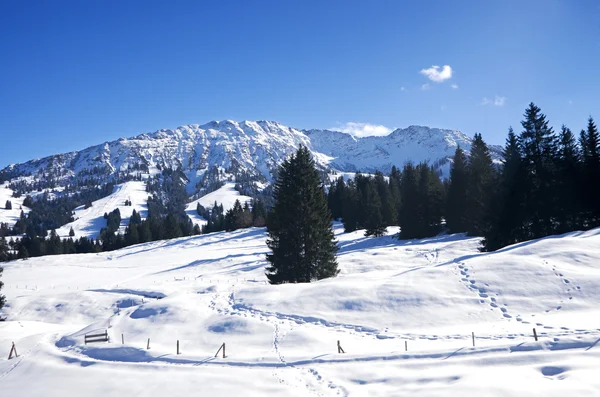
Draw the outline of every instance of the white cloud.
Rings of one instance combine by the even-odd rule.
[[[426,90],[430,89],[430,85],[426,83],[427,84],[423,84],[421,87],[422,90]]]
[[[420,73],[425,76],[432,81],[438,83],[444,82],[452,77],[452,69],[449,65],[445,65],[442,67],[435,65],[431,67],[426,69],[421,69]]]
[[[497,95],[492,99],[490,99],[486,97],[483,98],[481,104],[483,106],[488,105],[501,106],[499,107],[504,106],[504,105],[506,101],[506,97],[498,96]]]
[[[378,125],[366,123],[354,122],[349,122],[345,123],[337,123],[340,124],[336,127],[332,128],[332,130],[336,130],[352,135],[356,137],[377,136],[383,136],[387,135],[392,132],[392,130],[382,125]]]
[[[457,89],[460,87],[456,84],[452,84],[451,87],[453,89]]]
[[[402,92],[406,92],[408,91],[406,87],[402,86],[401,88],[400,86],[400,91]]]

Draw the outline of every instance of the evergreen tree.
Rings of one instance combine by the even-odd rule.
[[[554,217],[556,213],[555,170],[555,161],[557,148],[556,141],[553,131],[540,108],[531,103],[526,110],[522,124],[523,130],[519,138],[521,148],[523,155],[523,163],[526,179],[525,211],[528,219],[526,223],[528,236],[529,239],[538,238],[552,234],[554,230]]]
[[[332,214],[333,219],[337,220],[343,217],[343,208],[345,185],[344,179],[341,175],[336,181],[331,184],[328,194],[328,204]]]
[[[415,238],[419,236],[419,214],[417,210],[419,208],[418,185],[418,177],[417,172],[412,163],[407,163],[404,167],[402,173],[402,182],[400,188],[402,203],[399,213],[399,218],[398,222],[400,226],[400,238],[405,239]]]
[[[400,188],[401,184],[402,176],[401,172],[393,165],[389,178],[389,184],[390,192],[394,205],[396,216],[395,223],[394,221],[393,225],[398,225],[398,216],[401,206],[401,197]]]
[[[344,231],[347,233],[355,231],[359,228],[359,222],[358,211],[359,207],[358,198],[358,194],[354,180],[350,180],[344,189],[344,196],[342,202],[342,222],[344,226]]]
[[[25,259],[29,258],[29,253],[26,247],[22,242],[19,246],[17,255],[18,259]]]
[[[385,179],[381,172],[377,171],[375,174],[374,180],[379,198],[381,203],[381,215],[383,224],[386,226],[397,225],[397,214],[396,203],[393,196],[391,192],[390,185]]]
[[[467,216],[467,231],[469,235],[478,236],[483,235],[485,228],[485,213],[489,200],[489,194],[494,174],[494,170],[491,156],[487,145],[483,140],[481,134],[476,133],[473,140],[470,155],[468,166],[467,200],[466,204]]]
[[[382,215],[382,205],[380,197],[378,193],[375,180],[370,180],[366,187],[367,190],[366,195],[366,208],[364,209],[365,215],[365,236],[373,236],[378,237],[383,236],[386,232],[386,227]]]
[[[252,204],[252,226],[257,227],[264,227],[266,224],[267,212],[264,203],[260,200],[254,200]]]
[[[490,226],[484,233],[483,251],[493,251],[508,245],[521,241],[525,238],[524,224],[525,220],[525,186],[526,181],[525,172],[519,141],[512,128],[510,128],[503,153],[503,165],[497,186],[492,193],[492,198],[486,215]]]
[[[4,262],[9,260],[10,257],[9,252],[9,247],[7,243],[5,238],[3,237],[4,236],[0,237],[0,262]]]
[[[467,214],[467,206],[468,202],[467,197],[468,175],[467,160],[463,150],[458,146],[454,155],[452,167],[450,171],[450,176],[446,204],[446,225],[449,231],[453,233],[457,233],[466,232],[468,227]]]
[[[69,231],[69,235],[70,237],[74,237],[75,235],[75,233],[73,227],[71,227]]]
[[[584,201],[583,205],[584,209],[587,228],[592,228],[600,225],[600,138],[598,130],[591,116],[588,120],[587,131],[582,131],[581,140],[583,163],[583,181],[582,188],[584,195]]]
[[[125,245],[128,246],[137,244],[140,242],[138,230],[138,226],[135,223],[133,224],[130,223],[126,229],[124,238],[125,240]]]
[[[9,200],[7,200],[5,204],[5,209],[8,210],[12,210],[12,202]]]
[[[582,182],[579,152],[575,138],[570,129],[563,125],[559,137],[559,149],[557,161],[557,179],[558,183],[557,190],[558,209],[557,218],[558,223],[557,230],[558,233],[564,233],[578,228],[582,226],[581,218],[580,214],[582,210],[581,187]]]
[[[425,162],[416,167],[419,172],[419,190],[418,192],[420,207],[421,223],[419,228],[420,232],[419,238],[433,236],[439,233],[441,228],[441,219],[443,215],[444,199],[444,188],[439,176],[432,167],[429,167]]]
[[[271,284],[308,282],[334,276],[338,274],[336,255],[338,248],[334,237],[331,214],[327,206],[327,198],[308,148],[301,146],[296,153],[283,163],[279,170],[273,193],[275,203],[268,218],[267,230],[269,235],[267,245],[271,251],[267,256],[268,265],[266,274]]]
[[[169,213],[166,217],[164,223],[164,235],[166,239],[178,238],[182,236],[180,225],[177,219],[173,214]]]

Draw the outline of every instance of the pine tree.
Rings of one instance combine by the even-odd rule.
[[[481,134],[476,133],[473,140],[470,155],[468,166],[467,200],[466,204],[467,214],[467,231],[469,235],[476,236],[481,236],[486,228],[485,221],[485,209],[490,199],[489,194],[494,175],[494,171],[492,159],[487,145],[483,140]]]
[[[164,237],[167,239],[177,238],[182,236],[181,228],[177,219],[173,214],[169,213],[166,217],[164,221]]]
[[[264,227],[266,224],[267,212],[264,203],[260,200],[254,200],[252,204],[252,226],[257,227]]]
[[[29,253],[25,245],[21,242],[19,245],[17,256],[20,259],[25,259],[29,258]]]
[[[555,168],[555,161],[557,148],[556,141],[553,131],[540,108],[531,102],[525,113],[525,118],[522,122],[523,130],[519,138],[523,156],[523,163],[526,179],[526,191],[525,211],[528,216],[528,239],[538,238],[552,234],[554,230],[554,217],[556,213]]]
[[[590,117],[588,121],[587,131],[582,131],[581,140],[583,163],[583,182],[582,186],[585,200],[583,204],[585,213],[586,225],[587,228],[592,228],[600,225],[600,188],[600,135],[593,119]]]
[[[273,193],[275,203],[268,218],[267,230],[269,235],[267,245],[271,251],[267,256],[268,265],[266,274],[271,284],[306,282],[335,276],[338,273],[336,255],[338,248],[334,237],[331,214],[327,206],[327,198],[308,148],[301,146],[296,153],[283,163],[279,170]]]
[[[7,200],[5,204],[5,209],[8,210],[12,210],[12,202],[9,200]]]
[[[582,203],[581,187],[582,183],[582,170],[580,164],[579,152],[575,138],[570,129],[563,125],[559,137],[559,149],[557,161],[557,180],[558,208],[557,219],[558,223],[557,230],[558,233],[563,233],[574,230],[583,226],[581,221]]]
[[[510,127],[503,154],[503,165],[498,184],[493,191],[489,207],[486,212],[489,228],[484,232],[483,251],[493,251],[508,245],[521,241],[525,238],[525,196],[526,192],[525,185],[526,181],[521,149],[518,138]]]
[[[139,237],[138,228],[136,224],[132,224],[130,223],[125,232],[125,245],[128,246],[138,244],[140,241]]]
[[[9,247],[4,236],[0,236],[0,262],[4,262],[9,260],[10,255],[9,254]]]
[[[419,215],[416,209],[419,207],[418,186],[418,176],[415,168],[411,163],[407,163],[404,167],[402,173],[402,182],[400,188],[402,200],[402,204],[398,215],[400,228],[400,238],[405,239],[416,238],[419,234]]]
[[[343,217],[343,205],[345,189],[345,184],[344,179],[341,175],[336,181],[331,184],[328,194],[328,204],[332,214],[333,219],[337,220]]]
[[[468,176],[467,159],[462,149],[458,146],[454,155],[452,167],[450,173],[450,177],[446,203],[446,225],[450,232],[455,233],[459,233],[466,232],[468,227],[467,222],[467,207],[468,203],[467,196]]]
[[[344,232],[349,233],[355,231],[359,228],[358,217],[359,204],[358,201],[358,194],[354,180],[350,180],[344,189],[344,195],[342,203],[342,222],[344,226]]]
[[[74,237],[75,235],[75,233],[73,227],[71,227],[69,231],[69,235],[70,237]]]
[[[369,180],[366,189],[366,208],[364,209],[365,213],[365,236],[371,236],[378,237],[383,236],[386,232],[386,226],[383,219],[382,212],[382,203],[377,188],[375,180]]]
[[[390,188],[390,184],[386,181],[382,173],[378,171],[375,174],[374,180],[381,203],[381,211],[382,221],[385,226],[391,226],[397,224],[397,214],[396,203],[393,196]]]

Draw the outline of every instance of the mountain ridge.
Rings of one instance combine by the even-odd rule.
[[[260,191],[273,182],[279,165],[301,145],[309,148],[319,169],[325,174],[390,172],[393,165],[400,167],[407,162],[428,162],[444,177],[448,177],[451,160],[457,146],[461,146],[468,154],[472,140],[460,131],[413,125],[403,129],[399,127],[386,136],[356,137],[346,133],[329,129],[298,129],[270,120],[246,121],[223,120],[181,126],[174,129],[163,129],[130,137],[108,141],[80,150],[57,154],[10,165],[0,171],[0,180],[36,183],[37,188],[54,188],[81,183],[121,181],[135,174],[155,175],[167,168],[182,170],[185,175],[188,194],[197,196],[210,190],[210,186],[228,181],[243,182],[248,193]],[[489,146],[493,159],[498,162],[501,158],[501,147]],[[34,190],[33,186],[24,188],[24,192]]]

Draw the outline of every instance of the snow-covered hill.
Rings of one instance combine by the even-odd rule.
[[[71,227],[75,234],[75,238],[84,237],[97,239],[101,229],[107,226],[103,215],[118,209],[121,215],[121,221],[120,232],[124,233],[130,217],[134,209],[139,213],[142,218],[146,218],[147,214],[147,195],[143,182],[135,181],[131,181],[122,184],[115,187],[112,194],[101,199],[93,202],[91,207],[87,208],[81,206],[74,210],[74,221],[63,226],[56,230],[57,234],[61,237],[68,238]],[[131,206],[125,205],[125,201],[131,201]]]
[[[23,205],[24,196],[17,198],[13,197],[13,191],[7,187],[7,183],[3,183],[5,184],[0,184],[0,223],[6,223],[12,225],[18,220],[22,211],[26,214],[31,210]],[[6,209],[5,206],[7,201],[11,201],[12,209]]]
[[[205,195],[198,199],[190,202],[186,207],[186,212],[188,216],[193,222],[195,224],[202,225],[206,224],[206,220],[197,214],[197,205],[198,203],[206,209],[212,209],[215,203],[223,206],[224,211],[231,209],[234,205],[236,200],[239,200],[242,205],[252,200],[252,198],[247,196],[241,195],[234,187],[236,186],[232,183],[226,183],[225,185],[215,191]]]
[[[6,264],[4,278],[8,320],[0,324],[0,384],[5,395],[36,396],[188,395],[199,392],[213,396],[316,395],[329,396],[532,396],[597,395],[600,385],[597,370],[600,366],[600,328],[597,320],[600,314],[600,229],[552,237],[508,247],[494,253],[478,253],[479,240],[458,235],[442,236],[422,240],[398,241],[391,237],[365,238],[360,231],[344,235],[338,226],[340,276],[309,284],[271,286],[265,283],[265,229],[250,229],[142,244],[117,251],[94,254],[40,257]],[[83,333],[107,331],[112,343],[84,344]],[[21,356],[9,362],[6,358],[13,340]],[[213,357],[222,343],[226,343],[226,357]],[[346,353],[337,353],[337,340]],[[533,340],[533,327],[540,339]],[[181,354],[175,354],[178,340]]]

